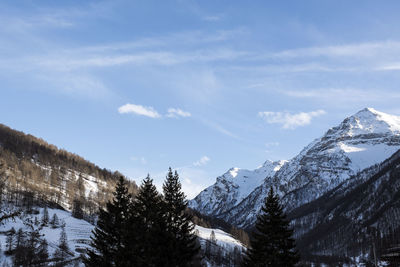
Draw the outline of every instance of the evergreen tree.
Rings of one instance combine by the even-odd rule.
[[[82,208],[82,202],[78,199],[74,199],[73,202],[72,212],[72,216],[78,219],[83,219],[84,217],[84,212]]]
[[[244,266],[255,266],[259,267],[264,266],[294,266],[299,260],[298,252],[297,252],[294,239],[292,238],[293,230],[289,228],[289,223],[284,212],[282,207],[279,202],[279,197],[275,195],[272,187],[271,186],[268,196],[259,216],[257,217],[256,228],[251,241],[251,246],[247,252],[247,256],[244,262]]]
[[[187,201],[185,195],[181,189],[181,184],[179,180],[179,176],[177,172],[173,173],[170,167],[163,187],[165,210],[165,214],[167,226],[167,233],[170,237],[165,247],[168,251],[169,259],[169,266],[188,266],[200,250],[199,249],[196,244],[196,236],[193,234],[194,230],[194,224],[191,222],[191,218],[185,211],[187,207]]]
[[[170,259],[168,253],[170,250],[165,248],[165,244],[168,244],[170,236],[167,232],[167,227],[162,197],[157,191],[152,179],[148,176],[142,183],[133,204],[133,212],[131,220],[136,226],[135,228],[132,227],[130,232],[129,239],[132,240],[131,246],[135,252],[138,247],[140,249],[139,253],[133,252],[135,261],[131,266],[149,266],[147,267],[168,266]]]
[[[10,228],[12,229],[7,233],[6,244],[6,252],[9,254],[11,254],[13,250],[13,245],[15,233],[15,229],[14,228]]]
[[[56,213],[54,213],[52,218],[50,222],[50,223],[52,227],[53,228],[57,228],[59,225],[59,221],[58,217]]]
[[[43,210],[42,220],[42,224],[44,225],[48,225],[47,224],[49,221],[49,215],[47,207],[45,206]]]
[[[23,251],[25,260],[23,265],[26,266],[37,266],[38,262],[38,245],[40,241],[40,235],[39,231],[30,231],[28,235],[29,239],[27,240]]]
[[[216,244],[216,238],[215,233],[212,229],[210,236],[210,241],[212,244]]]
[[[129,211],[130,213],[131,196],[128,191],[124,177],[120,177],[119,181],[117,185],[113,200],[106,204],[106,210],[100,209],[97,225],[93,233],[91,244],[92,248],[87,251],[87,256],[84,260],[85,266],[101,267],[116,266],[134,266],[124,262],[130,258],[126,258],[128,248],[126,234],[128,225],[127,222],[130,217]]]
[[[26,235],[20,227],[16,235],[16,241],[14,253],[14,262],[13,260],[14,266],[22,266],[26,261],[26,255],[25,251],[26,241],[25,237]]]
[[[37,266],[48,266],[47,263],[49,255],[48,252],[48,244],[46,240],[44,239],[43,238],[40,242],[39,246],[37,249],[37,255],[36,253],[37,258],[37,262],[38,262]]]
[[[71,252],[68,245],[68,241],[64,226],[62,227],[60,235],[58,247],[54,253],[54,258],[56,262],[55,266],[60,267],[66,266],[66,265],[65,261],[70,257],[72,253]]]

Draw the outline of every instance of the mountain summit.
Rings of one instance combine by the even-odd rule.
[[[277,161],[275,162],[268,160],[261,166],[254,170],[249,170],[237,168],[231,168],[224,174],[216,178],[216,183],[202,191],[195,199],[189,202],[189,207],[193,209],[199,210],[208,215],[217,215],[226,212],[238,204],[252,192],[257,187],[262,183],[266,177],[273,177],[276,172],[287,162],[285,161]]]
[[[242,171],[236,180],[225,174],[217,178],[216,183],[203,191],[189,203],[191,207],[203,213],[216,216],[240,227],[251,227],[254,223],[270,186],[274,186],[281,196],[286,208],[290,210],[315,199],[357,173],[388,158],[394,153],[400,149],[400,117],[380,112],[372,108],[366,108],[343,120],[341,124],[328,130],[322,137],[315,140],[303,149],[299,154],[289,161],[281,161],[275,165],[280,167],[271,167],[274,171],[264,173],[255,171]],[[248,182],[240,183],[235,181],[244,181],[245,177]],[[249,188],[254,190],[248,193]],[[259,185],[253,186],[258,181]],[[252,185],[247,187],[243,185]]]

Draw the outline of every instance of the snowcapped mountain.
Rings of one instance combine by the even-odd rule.
[[[261,182],[254,190],[242,199],[236,197],[245,195],[234,191],[241,191],[240,187],[235,188],[230,175],[218,177],[216,183],[199,194],[191,203],[191,207],[203,213],[214,215],[240,227],[251,227],[254,223],[270,186],[274,186],[281,197],[287,210],[291,210],[303,204],[310,202],[336,186],[353,175],[372,165],[379,163],[388,158],[400,148],[400,117],[383,113],[370,108],[366,108],[347,118],[339,125],[330,129],[320,138],[316,139],[291,160],[286,162],[274,171],[262,176],[248,174],[246,178],[250,181]]]
[[[273,177],[276,172],[281,168],[286,161],[281,161],[273,162],[268,160],[261,166],[254,170],[249,170],[236,168],[232,168],[224,174],[216,179],[216,183],[203,191],[193,200],[189,202],[189,207],[208,215],[217,215],[225,212],[237,205],[245,198],[258,186],[263,182],[266,177]]]
[[[288,216],[291,220],[291,224],[295,231],[295,236],[299,248],[303,254],[324,255],[328,256],[345,255],[355,258],[361,256],[367,259],[371,249],[371,236],[375,236],[376,255],[380,258],[392,248],[399,250],[398,243],[400,232],[400,197],[399,193],[400,185],[400,150],[385,161],[366,169],[345,181],[319,198],[290,212]],[[360,266],[358,263],[353,266]]]

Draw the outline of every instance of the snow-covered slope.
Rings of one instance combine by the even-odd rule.
[[[38,230],[42,238],[48,242],[48,253],[51,258],[58,246],[62,225],[64,225],[65,230],[71,255],[71,259],[78,259],[89,247],[92,230],[96,227],[84,220],[72,217],[70,212],[58,209],[47,208],[50,221],[55,213],[59,221],[58,225],[54,227],[49,223],[45,225],[41,224],[44,212],[44,208],[35,207],[33,213],[28,213],[24,212],[14,219],[10,219],[0,226],[0,251],[6,251],[6,241],[7,235],[13,227],[16,232],[20,229],[27,233],[33,230]],[[215,245],[225,253],[232,253],[235,249],[241,252],[245,250],[244,245],[229,234],[219,229],[206,228],[195,225],[195,233],[199,238],[202,249],[204,250],[206,241],[210,239],[211,233],[213,230],[216,240]],[[0,265],[2,266],[7,262],[11,267],[12,263],[12,257],[0,253]],[[14,208],[12,205],[6,209],[13,212]],[[81,262],[80,266],[84,266]]]
[[[70,252],[74,255],[71,255],[71,259],[76,258],[89,247],[91,233],[94,228],[94,226],[83,220],[72,217],[70,212],[57,209],[48,209],[49,219],[51,219],[55,213],[60,221],[57,227],[52,227],[50,224],[42,225],[41,221],[43,214],[43,208],[34,208],[39,213],[35,214],[28,214],[24,212],[19,216],[14,219],[9,220],[0,226],[0,243],[2,246],[2,251],[6,251],[6,240],[7,234],[13,227],[15,231],[21,229],[25,232],[29,232],[33,230],[38,230],[41,235],[48,243],[48,251],[51,258],[57,248],[61,231],[61,227],[64,223]],[[1,263],[7,262],[11,263],[11,257],[4,257],[4,256],[0,258]],[[35,224],[35,220],[40,223]]]
[[[301,151],[298,155],[284,165],[272,176],[265,176],[261,183],[245,198],[240,202],[232,203],[231,199],[220,197],[222,190],[209,191],[204,195],[204,191],[190,203],[203,203],[207,201],[203,196],[212,200],[212,206],[191,204],[191,206],[201,212],[215,215],[237,226],[244,227],[249,227],[255,222],[256,216],[260,209],[270,186],[274,186],[283,199],[286,208],[290,210],[315,199],[356,173],[374,164],[379,163],[388,158],[400,148],[400,117],[383,113],[370,108],[366,108],[347,118],[339,126],[329,129],[322,137],[315,140]],[[217,183],[212,188],[220,184],[229,184],[229,180],[220,182],[217,178]],[[230,207],[223,210],[218,207]],[[223,192],[223,195],[230,195]]]
[[[254,170],[249,170],[236,168],[232,168],[224,174],[216,179],[216,183],[203,191],[193,200],[189,202],[189,207],[208,215],[217,215],[227,211],[239,203],[245,198],[258,186],[263,182],[266,177],[273,177],[276,171],[278,171],[286,161],[281,161],[273,162],[268,160],[260,167]]]
[[[216,240],[216,244],[221,247],[228,250],[233,251],[236,247],[241,251],[245,248],[243,244],[239,241],[227,233],[222,230],[218,229],[207,228],[199,226],[196,225],[195,230],[195,232],[200,239],[200,244],[201,242],[202,248],[205,240],[209,240],[212,232],[214,232]]]

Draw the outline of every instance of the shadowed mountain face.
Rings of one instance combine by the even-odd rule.
[[[400,234],[400,151],[395,153],[392,157],[380,164],[375,165],[361,172],[342,183],[319,198],[290,212],[289,217],[292,221],[299,247],[304,255],[316,255],[323,256],[343,255],[353,257],[361,255],[369,255],[374,246],[378,258],[387,252],[389,248],[397,246]]]
[[[296,157],[286,162],[275,163],[273,170],[262,177],[257,173],[258,169],[252,172],[246,171],[246,178],[249,182],[244,184],[240,182],[241,176],[232,177],[224,175],[217,178],[217,182],[202,192],[190,203],[191,207],[203,213],[214,215],[240,227],[248,228],[253,225],[260,210],[270,186],[274,186],[281,197],[288,212],[321,196],[326,192],[334,188],[347,179],[361,171],[388,158],[400,148],[400,117],[390,115],[368,108],[360,111],[354,115],[347,118],[339,125],[328,130],[324,136],[315,140],[301,151]],[[243,185],[260,183],[251,192]],[[231,196],[242,196],[236,198]]]

